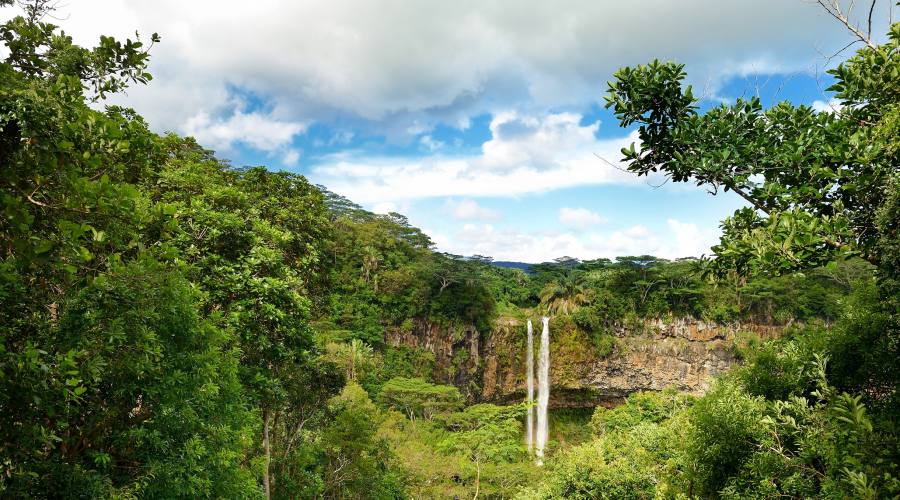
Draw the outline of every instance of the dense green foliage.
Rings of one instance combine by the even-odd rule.
[[[3,320],[0,332],[0,416],[3,420],[0,441],[3,495],[49,492],[101,497],[261,497],[273,456],[277,474],[289,470],[293,480],[328,463],[320,454],[296,445],[303,423],[332,411],[325,402],[344,382],[312,365],[313,334],[308,325],[311,297],[321,295],[324,278],[319,266],[329,227],[322,193],[301,177],[258,169],[234,170],[188,139],[156,136],[134,112],[109,106],[102,113],[87,106],[130,82],[148,82],[147,55],[138,41],[121,44],[105,37],[97,49],[77,48],[36,10],[0,28],[11,53],[0,67],[0,117],[2,172],[0,299]]]
[[[674,180],[737,191],[752,205],[723,222],[723,237],[711,261],[633,256],[582,261],[565,257],[522,270],[493,266],[490,258],[438,254],[429,238],[400,214],[376,215],[294,173],[232,167],[189,138],[154,134],[133,110],[103,105],[106,95],[149,81],[147,46],[103,37],[96,48],[82,48],[44,18],[50,2],[24,2],[25,13],[0,26],[7,53],[0,72],[0,497],[188,498],[380,498],[481,496],[490,498],[811,497],[877,498],[900,495],[897,436],[900,317],[900,210],[898,77],[900,25],[893,25],[889,43],[862,51],[832,72],[843,111],[831,115],[784,103],[764,111],[756,99],[699,113],[679,65],[658,63],[621,70],[610,87],[609,103],[624,125],[640,124],[641,147],[624,152],[634,172],[662,171]],[[647,318],[690,317],[719,323],[781,325],[791,334],[763,345],[751,339],[739,348],[746,361],[701,398],[671,392],[635,394],[615,409],[598,408],[589,422],[575,410],[553,419],[549,469],[543,474],[524,451],[522,405],[469,404],[480,380],[458,370],[464,363],[482,369],[462,335],[487,342],[501,320],[541,316],[554,315],[558,368],[617,353],[616,327],[638,333]],[[458,336],[449,362],[433,347],[410,347],[397,339],[422,338],[437,326]]]
[[[540,488],[523,491],[521,498],[641,498],[683,496],[739,498],[890,498],[900,493],[898,454],[900,443],[890,414],[869,412],[861,398],[836,389],[838,384],[847,384],[840,374],[829,371],[828,360],[841,355],[842,339],[854,336],[857,305],[853,305],[833,330],[805,329],[753,351],[744,366],[718,381],[712,391],[697,399],[672,392],[632,394],[624,405],[611,410],[598,407],[591,422],[596,439],[558,455],[550,465],[551,473]]]
[[[570,313],[580,326],[592,332],[631,317],[686,316],[723,322],[748,321],[769,324],[783,324],[791,320],[807,321],[816,320],[833,321],[836,317],[839,298],[847,294],[857,280],[871,275],[871,266],[860,260],[836,263],[824,268],[774,277],[737,277],[710,282],[703,278],[701,261],[694,259],[681,259],[675,262],[648,256],[618,258],[614,261],[603,259],[581,262],[571,259],[534,266],[535,275],[529,279],[539,291],[540,303],[551,312],[559,314]]]
[[[777,283],[768,277],[790,278],[792,272],[826,265],[816,272],[840,282],[858,282],[849,298],[831,304],[824,317],[837,320],[833,328],[811,327],[764,345],[751,344],[745,348],[746,364],[717,381],[712,390],[694,401],[666,393],[632,395],[625,405],[609,411],[599,408],[592,421],[597,439],[558,456],[547,479],[538,488],[522,490],[521,498],[646,498],[655,497],[720,498],[895,498],[900,496],[900,455],[898,373],[898,251],[897,111],[900,107],[900,24],[894,24],[884,45],[868,46],[832,71],[834,91],[844,107],[838,113],[820,113],[783,102],[765,111],[756,98],[698,113],[691,89],[682,87],[683,65],[658,62],[618,71],[607,101],[625,126],[638,122],[641,147],[622,150],[632,171],[644,175],[659,170],[675,181],[692,181],[712,189],[734,190],[752,205],[723,222],[723,238],[703,267],[723,283],[742,284],[736,307],[746,295],[767,291],[757,283]],[[858,255],[876,266],[875,281],[834,261]],[[799,298],[802,310],[828,303],[789,284],[787,305]],[[780,297],[769,304],[784,305]]]
[[[435,384],[430,383],[420,378],[409,379],[396,377],[389,380],[382,385],[379,395],[380,400],[385,404],[405,413],[411,421],[417,417],[423,417],[430,420],[436,413],[443,413],[457,409],[461,406],[462,398],[459,392],[455,387]]]

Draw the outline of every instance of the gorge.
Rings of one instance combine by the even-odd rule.
[[[548,348],[556,353],[554,366],[548,366],[548,408],[586,408],[598,406],[615,406],[631,393],[647,390],[660,390],[671,387],[694,394],[702,394],[715,376],[722,374],[739,361],[735,353],[736,343],[746,337],[764,340],[778,337],[786,326],[749,323],[723,325],[701,320],[680,318],[652,319],[629,325],[619,325],[613,328],[616,346],[608,356],[598,356],[584,333],[564,318],[559,318],[556,330],[560,335],[548,340]],[[498,319],[492,331],[483,334],[472,327],[443,326],[418,320],[411,331],[388,330],[386,341],[391,345],[418,349],[434,354],[436,364],[435,377],[439,382],[455,384],[469,400],[476,402],[512,402],[533,399],[533,379],[527,375],[534,370],[528,364],[530,334],[526,333],[526,346],[521,345],[522,329],[529,331],[530,320],[505,317]]]
[[[900,111],[900,22],[891,25],[886,38],[872,40],[872,2],[867,35],[851,27],[835,2],[817,1],[866,43],[827,72],[831,87],[792,104],[758,96],[730,102],[693,95],[684,64],[656,60],[613,72],[605,98],[581,110],[528,105],[476,115],[438,106],[447,124],[417,122],[431,113],[385,107],[394,128],[372,107],[364,128],[377,135],[336,134],[317,120],[268,126],[252,117],[286,118],[288,110],[247,89],[234,89],[235,120],[218,121],[188,96],[175,96],[192,123],[206,122],[224,142],[162,131],[113,94],[150,81],[149,54],[160,35],[121,41],[102,35],[98,47],[86,47],[55,24],[58,1],[0,0],[0,11],[17,10],[0,23],[5,52],[0,65],[0,445],[0,498],[496,499],[621,498],[900,498]],[[345,6],[347,13],[389,34],[391,60],[413,52],[436,67],[407,72],[390,63],[384,82],[346,73],[349,95],[411,74],[441,80],[496,44],[470,36],[491,26],[478,17],[453,39],[459,64],[431,54],[427,26],[390,17],[386,24]],[[732,215],[706,220],[718,244],[687,219],[706,210],[668,187],[653,195],[635,182],[598,187],[621,173],[585,177],[578,173],[613,163],[638,177],[696,183],[713,195],[735,196]],[[233,44],[234,52],[252,42],[283,66],[314,52],[343,67],[336,41],[279,14],[289,29],[322,38],[304,49],[260,42],[251,30]],[[288,165],[329,158],[341,178],[372,171],[365,188],[401,197],[385,204],[310,177]],[[285,157],[281,166],[254,166],[215,154],[249,132],[274,149],[259,162]],[[630,143],[608,161],[587,152],[615,137],[597,133],[613,117]],[[299,81],[278,79],[309,98],[309,110],[338,110]],[[392,130],[407,130],[409,163],[395,161]],[[567,33],[574,18],[589,32],[603,27],[574,9],[563,9]],[[507,179],[492,162],[466,163],[469,153],[509,159]],[[459,31],[446,6],[422,16]],[[520,87],[517,79],[499,79],[503,85],[482,95],[487,100]],[[393,24],[426,26],[414,39],[395,36]],[[368,46],[366,37],[347,29],[337,36],[351,46]],[[633,17],[601,16],[617,25],[650,19],[639,8]],[[519,13],[498,5],[504,24],[520,25]],[[244,25],[276,16],[253,16],[254,4],[239,12]],[[519,38],[493,57],[514,62]],[[645,31],[666,34],[660,27],[684,28],[667,17]],[[537,36],[528,52],[564,37]],[[181,19],[182,5],[151,17]],[[276,139],[300,134],[312,149]],[[545,142],[538,139],[574,134],[583,139]],[[407,3],[378,10],[403,15]],[[716,67],[751,54],[738,50]],[[368,209],[329,189],[360,197]],[[489,171],[487,183],[465,173]],[[496,262],[487,254],[530,262]],[[260,81],[274,76],[255,64]],[[585,45],[583,62],[598,60]],[[556,239],[563,225],[573,238]],[[659,231],[678,235],[668,245]],[[431,169],[445,177],[417,177]],[[220,82],[241,81],[236,71]]]

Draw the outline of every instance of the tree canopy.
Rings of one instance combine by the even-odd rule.
[[[583,260],[567,257],[514,269],[497,266],[489,257],[440,253],[427,235],[399,213],[375,214],[299,175],[258,166],[235,168],[189,137],[154,133],[136,111],[107,104],[108,96],[153,79],[147,70],[157,34],[122,41],[103,36],[96,47],[81,47],[49,20],[55,4],[48,0],[16,1],[22,12],[0,26],[6,57],[0,65],[0,497],[142,498],[379,498],[479,496],[502,498],[690,497],[763,498],[893,497],[899,494],[897,442],[900,312],[900,80],[900,23],[891,26],[887,43],[870,43],[830,72],[839,106],[831,113],[783,102],[766,109],[754,98],[703,110],[685,81],[684,65],[656,61],[617,72],[606,100],[624,127],[637,126],[641,144],[623,150],[630,171],[737,193],[748,204],[722,223],[723,235],[711,259],[664,260],[647,254]],[[616,409],[599,408],[575,426],[595,431],[591,441],[566,449],[565,429],[553,429],[546,473],[531,462],[521,437],[525,408],[508,400],[483,401],[490,363],[517,365],[524,336],[506,331],[546,313],[554,317],[555,369],[587,360],[608,362],[623,354],[621,335],[644,335],[643,323],[680,317],[739,328],[748,322],[783,332],[778,340],[735,342],[733,356],[745,360],[700,397],[669,392],[633,394]]]

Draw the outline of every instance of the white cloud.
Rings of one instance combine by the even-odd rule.
[[[441,141],[433,139],[430,135],[424,135],[419,140],[420,144],[426,148],[426,150],[433,153],[441,149],[443,149],[446,144]]]
[[[398,208],[396,204],[392,202],[382,202],[374,204],[371,208],[371,210],[376,213],[385,214],[392,212],[396,212]]]
[[[235,143],[243,143],[258,150],[271,153],[287,148],[292,142],[295,136],[305,131],[306,126],[302,123],[283,121],[274,118],[270,115],[265,115],[257,112],[247,113],[237,110],[229,118],[219,119],[213,118],[205,112],[199,112],[187,120],[184,126],[184,132],[196,138],[199,143],[215,149],[228,151],[232,149]],[[296,161],[299,157],[299,153],[287,151],[285,158]]]
[[[549,261],[555,258],[568,255],[582,259],[593,259],[601,257],[612,258],[619,256],[649,254],[669,259],[710,254],[710,247],[717,239],[718,233],[715,229],[701,230],[694,224],[671,219],[667,223],[667,231],[656,233],[639,224],[622,230],[584,234],[567,231],[536,231],[528,232],[515,229],[499,229],[490,224],[466,224],[453,234],[429,233],[440,250],[455,253],[472,255],[477,254],[491,256],[498,260],[509,260],[535,263]]]
[[[471,219],[480,220],[496,220],[502,218],[499,212],[483,207],[473,200],[465,199],[458,201],[449,198],[445,204],[445,209],[450,213],[453,218],[460,220],[467,220]]]
[[[675,219],[668,219],[667,224],[674,236],[671,253],[674,257],[695,256],[699,256],[703,254],[711,254],[710,248],[719,241],[719,231],[710,228],[705,230],[699,228],[694,224],[681,222]]]
[[[840,112],[843,107],[839,100],[835,99],[831,99],[827,102],[820,100],[816,100],[812,103],[811,107],[817,112],[822,113],[836,113]]]
[[[437,123],[464,127],[471,117],[504,109],[543,109],[580,106],[598,101],[605,82],[620,65],[643,63],[654,58],[685,61],[694,82],[721,81],[724,74],[806,71],[826,53],[847,43],[844,31],[810,2],[771,0],[734,2],[649,0],[638,2],[600,2],[585,0],[566,3],[565,9],[553,2],[480,3],[428,2],[287,1],[84,0],[65,4],[60,14],[65,30],[83,44],[94,44],[101,33],[126,38],[138,30],[145,35],[155,31],[162,35],[162,43],[153,48],[151,68],[155,78],[151,85],[132,88],[128,96],[117,99],[145,114],[156,129],[182,131],[190,119],[202,111],[210,116],[230,116],[228,105],[235,87],[249,91],[272,105],[274,119],[290,122],[342,122],[349,117],[369,123],[371,129],[386,133],[429,130]],[[890,1],[878,7],[876,33],[883,33]],[[12,16],[14,9],[3,9],[0,16]]]
[[[593,225],[602,224],[607,222],[606,218],[599,214],[584,208],[574,208],[564,207],[560,209],[558,218],[561,224],[580,229],[584,229]]]
[[[526,116],[513,112],[503,112],[494,116],[490,125],[492,139],[483,144],[480,165],[486,168],[506,168],[524,165],[543,167],[563,161],[576,159],[585,153],[585,147],[594,147],[596,143],[595,134],[599,128],[600,122],[581,125],[582,115],[575,113],[564,113],[548,114],[542,117]]]
[[[416,199],[433,197],[512,196],[583,185],[612,184],[635,184],[647,181],[612,165],[621,158],[620,148],[638,140],[636,133],[614,139],[597,140],[595,135],[600,123],[581,124],[581,115],[570,113],[551,114],[543,117],[523,116],[512,113],[503,113],[494,118],[491,125],[492,138],[483,144],[481,154],[465,156],[389,157],[375,158],[338,155],[327,158],[312,168],[311,176],[315,182],[324,184],[334,191],[362,203]]]
[[[297,165],[299,161],[300,157],[300,151],[291,148],[286,150],[282,158],[282,165],[288,167],[293,167]]]

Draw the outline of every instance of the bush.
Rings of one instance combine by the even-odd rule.
[[[733,373],[751,395],[761,396],[769,400],[782,400],[794,395],[802,394],[811,390],[813,380],[810,369],[815,353],[814,347],[822,336],[822,331],[808,330],[799,333],[795,338],[768,342],[757,345],[747,356],[747,362]]]
[[[596,408],[590,423],[593,433],[598,436],[617,431],[626,431],[642,423],[659,423],[671,417],[676,413],[686,408],[693,402],[694,398],[686,394],[679,393],[673,389],[668,389],[662,392],[654,392],[650,391],[634,393],[626,398],[626,403],[610,410],[601,406]]]
[[[632,435],[622,434],[613,439],[597,441],[569,449],[553,462],[551,471],[541,488],[537,491],[522,495],[518,498],[553,499],[559,498],[574,499],[642,499],[653,498],[656,484],[655,461],[651,454],[638,443]]]
[[[604,333],[591,335],[591,340],[595,349],[595,353],[598,358],[605,358],[613,353],[617,344],[617,339],[612,335]]]
[[[388,347],[384,353],[382,373],[395,377],[420,378],[429,381],[433,379],[433,375],[435,364],[435,354],[427,350],[404,346]]]
[[[691,427],[688,433],[686,471],[689,491],[695,494],[715,495],[725,486],[730,477],[737,474],[747,457],[751,455],[760,441],[766,437],[765,429],[760,425],[766,410],[764,401],[761,397],[748,395],[738,384],[726,380],[718,382],[711,392],[697,400],[689,412]]]
[[[405,497],[398,472],[393,465],[394,457],[385,440],[378,435],[378,428],[385,417],[370,400],[366,392],[357,384],[350,382],[339,395],[329,400],[329,410],[333,418],[322,434],[322,447],[325,453],[324,498],[367,498],[392,499]]]

